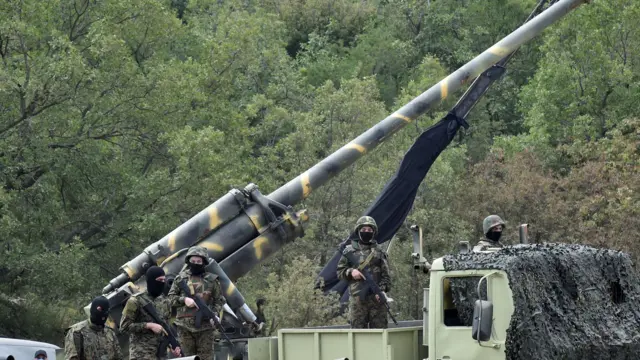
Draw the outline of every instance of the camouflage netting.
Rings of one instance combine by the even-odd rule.
[[[503,270],[508,274],[514,302],[514,312],[507,332],[506,345],[506,359],[513,360],[546,359],[553,360],[640,359],[640,281],[629,255],[621,252],[578,245],[552,244],[532,244],[509,247],[494,253],[477,253],[450,255],[444,258],[445,270],[462,270],[478,268]],[[476,282],[466,296],[476,293]]]

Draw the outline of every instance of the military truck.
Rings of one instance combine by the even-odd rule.
[[[424,289],[423,322],[400,322],[397,327],[390,323],[388,329],[350,329],[346,327],[332,327],[279,330],[277,337],[248,339],[248,360],[291,360],[295,359],[326,360],[342,359],[359,360],[517,360],[539,359],[568,360],[639,359],[640,352],[640,279],[629,255],[618,251],[571,244],[526,244],[526,225],[521,227],[521,244],[475,253],[469,251],[468,243],[462,244],[460,253],[437,258],[429,265],[419,252],[412,253],[416,268],[429,272],[429,288]]]
[[[469,82],[474,81],[456,106],[443,120],[433,126],[447,139],[437,138],[427,130],[416,140],[431,145],[427,154],[420,152],[423,148],[409,149],[419,151],[414,157],[426,159],[420,166],[421,172],[413,177],[412,184],[416,189],[439,154],[449,143],[460,126],[468,126],[464,118],[491,84],[504,72],[504,64],[520,46],[538,35],[546,28],[589,0],[553,0],[548,8],[532,17],[523,25],[362,134],[284,185],[267,195],[263,195],[256,184],[250,184],[243,189],[232,190],[156,242],[150,245],[120,268],[121,273],[110,281],[102,292],[109,299],[112,311],[106,324],[117,330],[123,306],[132,294],[145,288],[143,274],[152,264],[163,267],[169,279],[183,269],[185,254],[189,247],[196,245],[206,247],[211,260],[207,270],[218,275],[227,301],[222,318],[225,334],[236,342],[230,357],[237,359],[246,358],[246,340],[258,326],[255,316],[233,283],[286,245],[305,235],[302,227],[309,217],[305,210],[294,211],[293,206],[310,196],[313,192],[363,156],[371,152],[397,132]],[[335,290],[343,294],[343,301],[348,295],[343,284],[339,284]],[[380,229],[394,230],[384,221],[376,219]],[[409,206],[414,202],[408,193],[406,201],[399,202]],[[394,219],[396,225],[405,219],[400,216]],[[327,273],[336,273],[328,264]],[[416,167],[411,160],[409,167]],[[386,196],[393,202],[394,196]],[[378,242],[389,240],[383,237]],[[487,281],[492,282],[496,274]],[[540,0],[540,5],[548,1]],[[396,186],[401,189],[405,184]],[[403,209],[405,215],[409,210]]]

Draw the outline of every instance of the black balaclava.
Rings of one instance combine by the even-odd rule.
[[[205,265],[203,264],[196,264],[189,262],[188,265],[189,269],[190,269],[192,274],[197,275],[198,275],[202,274],[205,270]]]
[[[103,296],[98,296],[92,301],[90,309],[90,319],[91,323],[100,326],[104,326],[108,317],[110,308],[109,302],[107,298]]]
[[[164,276],[165,274],[164,270],[157,266],[152,266],[147,270],[146,275],[147,292],[154,298],[159,296],[163,293],[165,285],[164,281],[157,281],[156,278],[160,276]]]
[[[366,232],[360,231],[358,235],[363,244],[370,244],[372,239],[373,239],[374,233],[375,232]]]
[[[486,237],[490,240],[494,242],[498,242],[501,236],[502,232],[491,230],[486,235]]]

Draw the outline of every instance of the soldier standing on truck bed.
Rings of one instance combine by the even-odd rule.
[[[153,319],[143,308],[146,304],[151,304],[161,319],[168,322],[171,314],[171,306],[169,300],[163,294],[165,282],[165,272],[161,267],[153,266],[146,271],[146,282],[147,286],[146,290],[133,295],[127,302],[124,308],[120,326],[121,332],[124,334],[129,333],[129,357],[131,360],[135,359],[146,360],[163,360],[167,357],[158,357],[157,353],[163,340],[162,337],[164,330],[161,324],[155,323]],[[181,355],[179,347],[171,351],[177,356]],[[166,349],[160,349],[162,354],[166,355]]]
[[[218,314],[227,301],[222,294],[220,282],[217,275],[204,271],[209,262],[207,250],[199,246],[194,246],[189,249],[185,258],[185,262],[188,267],[177,275],[169,293],[171,304],[177,308],[176,320],[174,322],[178,330],[179,341],[185,356],[197,355],[204,360],[214,360],[213,342],[215,337],[220,337],[220,333],[214,328],[213,319],[203,317],[201,327],[196,327],[195,317],[198,310],[194,301],[178,287],[181,281],[186,280],[189,288],[206,303],[214,313]]]
[[[389,292],[391,284],[390,273],[386,253],[379,248],[376,239],[378,229],[375,220],[368,216],[363,216],[356,223],[355,231],[359,240],[352,241],[352,245],[347,245],[337,266],[337,275],[339,279],[349,281],[351,322],[351,328],[387,328],[388,324],[386,307],[380,302],[377,294],[373,293],[364,280],[364,275],[358,268],[363,269],[368,266],[375,282],[383,292]],[[352,263],[349,258],[358,259],[358,263]]]
[[[473,252],[478,252],[487,250],[489,248],[500,248],[504,246],[499,242],[503,231],[505,227],[505,222],[497,215],[490,215],[484,219],[483,224],[483,231],[485,238],[481,239],[478,243],[473,249]]]
[[[90,308],[90,319],[75,324],[66,330],[65,341],[65,360],[123,360],[120,349],[119,343],[114,330],[108,326],[105,326],[110,310],[110,305],[108,299],[103,296],[98,296],[92,302]]]

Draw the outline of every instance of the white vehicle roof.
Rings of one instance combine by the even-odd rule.
[[[35,352],[39,350],[44,350],[47,354],[48,359],[52,360],[56,359],[56,354],[61,348],[56,345],[48,343],[36,341],[20,339],[6,338],[0,337],[0,360],[4,360],[11,355],[17,360],[29,360],[34,359]]]

